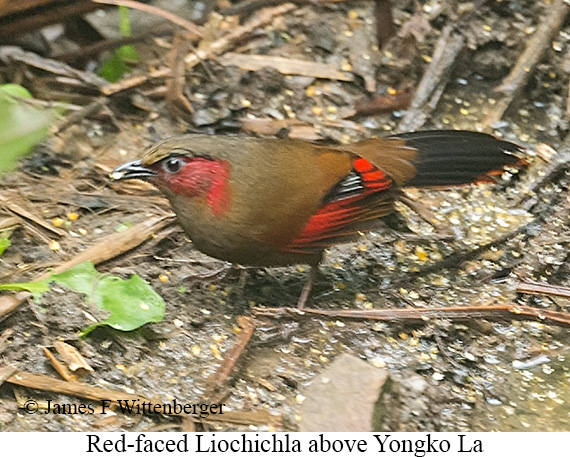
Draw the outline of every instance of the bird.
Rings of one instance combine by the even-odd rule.
[[[304,264],[310,265],[310,272],[297,303],[297,308],[302,309],[308,300],[324,251],[331,246],[356,240],[361,234],[378,228],[381,220],[395,211],[395,202],[402,198],[405,187],[451,187],[483,182],[494,182],[493,175],[502,174],[506,168],[519,169],[527,164],[521,146],[488,134],[464,130],[428,130],[407,133],[381,138],[370,138],[349,144],[329,145],[297,139],[262,138],[226,135],[186,134],[165,139],[150,147],[140,159],[118,165],[109,176],[114,180],[140,179],[152,184],[166,196],[180,224],[198,250],[212,257],[243,266],[270,267]]]

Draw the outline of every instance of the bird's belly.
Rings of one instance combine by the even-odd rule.
[[[246,266],[257,266],[262,267],[279,266],[283,266],[302,263],[312,263],[314,258],[318,260],[319,256],[311,253],[293,253],[279,250],[261,243],[250,240],[242,242],[235,236],[230,244],[224,237],[219,242],[216,236],[211,236],[206,239],[199,237],[191,237],[196,248],[207,255],[229,262]]]
[[[246,266],[285,266],[295,264],[312,264],[320,258],[320,253],[310,253],[288,252],[261,242],[251,237],[247,230],[234,227],[230,224],[195,224],[190,220],[179,216],[179,221],[196,248],[203,253],[215,258],[225,261]]]

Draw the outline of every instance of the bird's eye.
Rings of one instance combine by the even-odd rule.
[[[183,162],[180,158],[175,157],[171,157],[166,160],[163,164],[163,168],[169,173],[173,174],[178,172],[182,168]]]

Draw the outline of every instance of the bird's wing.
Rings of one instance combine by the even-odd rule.
[[[332,187],[323,199],[319,208],[311,217],[301,232],[283,249],[289,252],[309,252],[320,251],[334,244],[351,241],[357,238],[360,232],[371,230],[378,225],[378,220],[392,212],[395,196],[394,189],[415,175],[415,169],[412,162],[417,156],[417,150],[406,145],[405,141],[400,139],[372,139],[353,144],[342,148],[344,152],[350,153],[352,161],[352,170]]]

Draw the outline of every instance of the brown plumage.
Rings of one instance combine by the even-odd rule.
[[[377,227],[380,219],[392,212],[399,188],[406,185],[421,186],[460,185],[487,178],[487,174],[499,170],[508,165],[518,166],[522,161],[509,153],[520,151],[518,146],[485,134],[460,131],[418,132],[385,139],[370,139],[348,145],[325,146],[299,140],[261,139],[225,136],[188,135],[167,139],[151,147],[139,161],[130,162],[117,167],[111,176],[117,179],[144,179],[156,185],[168,198],[182,226],[199,250],[213,257],[242,265],[274,266],[304,263],[317,266],[325,249],[331,245],[354,240],[359,233]],[[314,277],[313,272],[298,305],[304,304]]]

